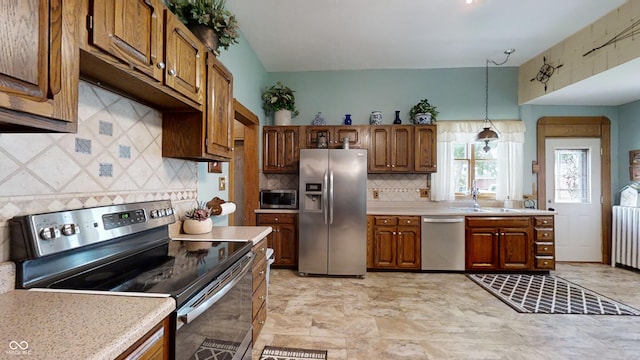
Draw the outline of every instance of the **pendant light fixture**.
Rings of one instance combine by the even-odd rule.
[[[511,54],[515,52],[515,49],[508,49],[503,52],[506,56],[505,60],[499,63],[493,60],[489,59],[486,60],[485,77],[485,118],[483,124],[483,130],[479,132],[476,138],[476,141],[480,141],[485,143],[483,150],[486,152],[490,151],[489,142],[499,139],[498,133],[490,128],[495,127],[491,121],[488,116],[488,105],[489,87],[488,83],[489,77],[489,64],[491,63],[497,66],[501,66],[507,62]]]

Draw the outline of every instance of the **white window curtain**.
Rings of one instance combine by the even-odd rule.
[[[523,121],[492,121],[499,134],[499,138],[493,146],[497,143],[498,148],[498,174],[496,200],[514,199],[518,200],[522,198],[523,192],[523,152],[524,136],[526,129]],[[482,130],[483,121],[438,121],[437,126],[437,159],[438,169],[436,173],[432,174],[432,201],[455,201],[455,192],[453,176],[454,160],[454,143],[474,143],[478,132]]]

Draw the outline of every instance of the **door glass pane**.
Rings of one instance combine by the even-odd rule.
[[[554,181],[555,185],[555,202],[562,203],[590,203],[591,199],[590,188],[591,188],[589,172],[589,149],[555,149],[555,177]]]

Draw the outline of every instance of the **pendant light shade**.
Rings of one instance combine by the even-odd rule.
[[[488,73],[489,63],[499,66],[504,64],[508,61],[509,57],[516,49],[508,49],[503,52],[507,55],[505,60],[499,63],[496,62],[490,59],[486,59],[485,78],[485,119],[483,123],[483,130],[479,132],[476,138],[476,141],[481,141],[485,143],[483,149],[486,153],[491,150],[489,143],[498,139],[499,137],[498,133],[490,128],[494,125],[491,121],[488,116],[488,97],[489,93],[488,78]]]

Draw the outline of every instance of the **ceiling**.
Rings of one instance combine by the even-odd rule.
[[[487,59],[502,62],[504,49],[515,48],[515,52],[504,66],[519,66],[623,4],[626,0],[473,0],[469,5],[463,0],[227,0],[227,8],[237,16],[242,32],[268,72],[317,71],[371,69],[428,69],[439,68],[484,67]],[[629,71],[637,74],[640,69],[640,62],[634,61],[604,73],[529,102],[534,104],[565,105],[619,105],[640,99],[640,82],[633,83]]]

